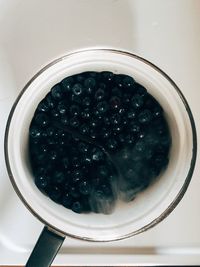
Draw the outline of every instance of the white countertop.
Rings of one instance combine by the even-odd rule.
[[[17,197],[9,181],[4,161],[3,148],[3,139],[6,121],[10,109],[17,95],[29,79],[42,67],[54,59],[63,55],[73,50],[97,46],[109,47],[127,50],[148,59],[165,71],[177,84],[187,99],[192,110],[196,124],[198,134],[200,138],[200,17],[200,0],[194,0],[91,0],[36,0],[32,1],[20,0],[0,0],[0,154],[0,258],[0,265],[9,264],[24,264],[38,237],[43,225],[35,218],[28,211]],[[176,209],[162,222],[151,230],[126,240],[108,243],[90,243],[67,238],[54,263],[62,265],[114,265],[165,264],[169,265],[200,264],[200,211],[199,207],[200,199],[200,164],[198,155],[195,171],[190,185],[184,197]]]

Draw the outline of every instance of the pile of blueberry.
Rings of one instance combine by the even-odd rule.
[[[68,77],[52,87],[50,91],[38,105],[30,125],[29,134],[30,159],[37,187],[54,201],[77,213],[88,212],[98,212],[106,214],[111,213],[117,200],[132,201],[137,193],[145,189],[167,166],[171,141],[170,132],[162,108],[153,96],[149,94],[145,88],[131,77],[127,75],[104,71],[102,72],[85,72]]]

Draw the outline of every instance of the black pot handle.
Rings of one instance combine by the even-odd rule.
[[[65,238],[65,236],[60,235],[52,231],[47,227],[45,226],[42,231],[34,248],[25,266],[28,267],[49,267],[54,259],[60,248]]]

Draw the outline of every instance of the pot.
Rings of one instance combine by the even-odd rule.
[[[91,49],[71,53],[52,62],[42,69],[31,79],[20,93],[11,110],[8,120],[5,135],[5,158],[9,177],[16,192],[22,201],[34,216],[38,218],[45,226],[29,259],[26,266],[49,267],[66,236],[89,241],[112,241],[130,237],[148,230],[164,219],[176,206],[183,196],[190,182],[195,165],[197,145],[195,125],[192,113],[185,98],[174,82],[160,69],[145,59],[127,52],[108,49]],[[138,195],[134,201],[127,203],[119,203],[112,214],[77,214],[57,204],[40,192],[35,185],[29,159],[28,142],[28,135],[30,123],[37,105],[56,83],[68,76],[86,71],[104,71],[105,69],[114,73],[122,73],[130,75],[139,83],[146,87],[149,93],[153,95],[162,106],[171,132],[172,142],[168,167],[152,185]]]

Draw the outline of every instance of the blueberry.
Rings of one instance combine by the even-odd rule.
[[[89,153],[85,153],[82,157],[82,164],[85,165],[90,165],[92,163],[92,159],[91,159],[90,155],[87,154]]]
[[[71,105],[70,108],[70,115],[73,116],[78,116],[80,113],[80,107],[77,105]]]
[[[65,193],[62,197],[62,202],[63,206],[67,207],[65,208],[70,208],[73,200],[72,196],[68,193]]]
[[[64,157],[62,160],[62,164],[64,168],[64,169],[68,169],[70,165],[70,163],[68,157]]]
[[[91,77],[87,78],[84,82],[85,89],[88,94],[91,94],[93,92],[94,88],[96,85],[96,83],[95,78]]]
[[[118,114],[113,114],[110,118],[110,120],[111,124],[116,125],[120,124],[121,120],[121,116]]]
[[[81,142],[78,144],[78,148],[81,153],[87,153],[89,149],[89,146],[85,143]]]
[[[109,175],[109,170],[106,165],[102,165],[98,167],[97,170],[97,175],[103,179],[103,178],[107,178]]]
[[[80,195],[80,193],[77,187],[75,186],[71,186],[70,191],[70,193],[74,198],[78,198]]]
[[[126,140],[124,135],[125,134],[121,133],[117,135],[117,140],[122,144],[124,144]]]
[[[140,94],[136,94],[132,97],[131,101],[132,107],[136,109],[140,109],[144,104],[144,100],[143,100],[142,96],[138,95]]]
[[[40,190],[43,190],[47,188],[49,184],[49,180],[50,180],[48,176],[44,174],[43,174],[36,176],[35,181],[35,182],[37,186]]]
[[[108,139],[108,140],[106,144],[108,149],[112,151],[116,150],[116,149],[118,145],[117,141],[113,138],[112,138]]]
[[[91,113],[89,108],[84,109],[81,113],[81,117],[84,119],[89,119],[91,117]]]
[[[77,96],[81,96],[83,93],[83,87],[80,83],[76,83],[76,85],[75,83],[72,89],[73,94]]]
[[[134,119],[136,117],[136,113],[134,109],[129,109],[127,112],[127,118],[130,119]]]
[[[135,149],[137,152],[144,153],[146,149],[146,146],[144,141],[140,140],[135,144]]]
[[[69,120],[68,116],[64,115],[62,116],[61,116],[60,120],[62,125],[65,126],[69,125]]]
[[[38,125],[42,127],[46,127],[49,123],[49,119],[47,115],[43,113],[38,113],[35,117],[35,121]]]
[[[104,159],[104,152],[99,148],[96,147],[92,149],[90,153],[91,153],[91,157],[93,161],[100,161]]]
[[[80,124],[79,119],[75,116],[71,118],[70,121],[70,127],[71,125],[74,129],[75,128],[79,127]]]
[[[50,198],[54,201],[57,202],[59,202],[62,195],[61,189],[57,186],[56,185],[52,187],[48,193]]]
[[[84,74],[85,73],[80,73],[82,74],[77,74],[75,77],[77,82],[79,83],[83,83],[85,79]]]
[[[89,133],[89,129],[90,130],[88,125],[86,124],[82,124],[80,127],[80,133],[84,135],[87,135]]]
[[[84,99],[83,97],[82,104],[84,107],[89,107],[91,104],[91,99],[89,97],[85,97]]]
[[[50,160],[53,161],[55,161],[56,160],[58,155],[57,156],[57,151],[53,150],[51,150],[48,155]]]
[[[121,105],[121,101],[119,97],[115,96],[111,97],[110,101],[109,101],[111,109],[119,109]]]
[[[73,77],[68,77],[66,78],[61,81],[61,85],[66,92],[70,92],[72,89],[72,88],[74,81]]]
[[[80,202],[78,201],[77,201],[73,203],[71,207],[72,211],[76,212],[77,213],[81,213],[82,211],[82,206]]]
[[[49,111],[49,107],[48,103],[44,100],[42,100],[39,104],[37,108],[38,111],[41,112],[48,112]]]
[[[150,110],[146,109],[142,111],[141,111],[138,116],[138,121],[142,124],[146,124],[151,122],[152,118],[152,114]]]
[[[114,135],[118,135],[121,131],[122,133],[123,127],[119,125],[114,125],[113,127],[113,131]]]
[[[82,180],[83,176],[83,172],[79,169],[77,169],[73,171],[72,174],[72,178],[73,182],[77,183],[78,182],[81,180]]]
[[[35,126],[31,126],[29,132],[30,137],[35,139],[39,139],[41,136],[42,131],[41,128],[37,127],[39,126],[33,125]]]
[[[106,113],[107,112],[109,107],[106,101],[101,101],[103,102],[99,102],[97,105],[97,109],[99,112],[100,113]]]
[[[137,90],[137,93],[141,96],[143,97],[147,95],[147,91],[145,87],[144,87],[140,84],[136,83],[135,85]]]
[[[63,92],[61,87],[60,84],[57,84],[53,86],[51,90],[51,94],[53,98],[53,99],[58,100],[62,99],[63,95]]]
[[[53,180],[55,184],[60,184],[64,183],[65,180],[65,176],[63,172],[57,171],[53,174]]]
[[[104,128],[106,127],[102,128],[100,132],[100,136],[104,139],[106,139],[110,137],[111,135],[111,130],[108,128]]]
[[[140,127],[137,122],[134,121],[129,124],[129,128],[132,133],[138,134],[140,131]]]
[[[88,195],[90,193],[91,189],[90,184],[89,185],[88,181],[82,181],[79,185],[79,190],[82,195]]]
[[[116,96],[120,98],[122,97],[122,92],[119,88],[115,87],[112,89],[111,95],[114,96]]]
[[[58,105],[57,110],[58,108],[59,113],[63,115],[64,114],[67,112],[67,108],[65,103],[64,102],[60,102]]]
[[[128,88],[134,88],[135,82],[133,78],[129,76],[125,76],[123,80],[122,79],[122,83],[123,87]]]
[[[124,95],[123,93],[122,101],[126,106],[130,104],[131,100],[131,94],[125,93]]]
[[[125,137],[125,143],[129,145],[130,145],[134,144],[136,140],[135,136],[130,133],[131,134],[127,134]]]
[[[102,73],[101,71],[101,75],[104,81],[104,82],[109,83],[111,83],[113,81],[114,75],[112,72],[107,71],[103,71]]]
[[[81,164],[81,162],[79,158],[75,156],[75,157],[72,158],[71,161],[73,167],[75,168],[79,168]]]
[[[107,117],[104,117],[103,121],[104,121],[105,126],[109,126],[111,123],[109,117],[105,116]]]
[[[116,86],[120,88],[124,87],[123,86],[123,81],[122,83],[124,76],[119,74],[117,75],[115,75],[114,80]]]
[[[48,106],[50,110],[51,109],[55,108],[55,101],[52,97],[51,94],[47,94],[46,99],[45,97]]]
[[[162,110],[161,106],[156,106],[153,110],[153,117],[158,118],[160,118],[161,117],[163,113],[163,108]]]
[[[98,131],[96,129],[92,128],[91,127],[90,132],[89,134],[91,138],[96,139],[99,135]]]
[[[94,98],[95,96],[95,100],[100,101],[102,101],[105,97],[105,90],[101,89],[98,89],[96,92]]]
[[[51,114],[54,119],[58,119],[60,116],[60,114],[58,110],[54,109],[52,109],[51,112]]]
[[[96,118],[91,118],[89,125],[89,126],[93,128],[98,128],[96,127],[100,126],[101,123],[100,120],[99,120]]]

